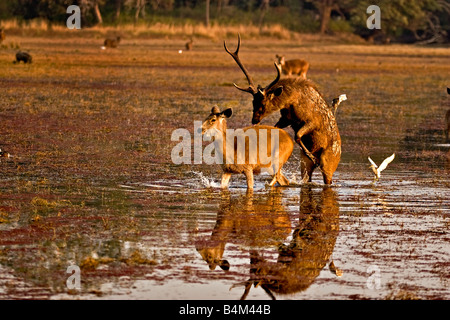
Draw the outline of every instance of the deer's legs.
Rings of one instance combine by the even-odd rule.
[[[254,181],[253,175],[253,171],[251,170],[246,170],[245,172],[244,170],[245,177],[246,175],[247,183],[247,188],[249,189],[253,189]]]
[[[273,178],[269,184],[269,186],[273,186],[276,182],[278,182],[280,186],[284,186],[289,185],[289,181],[282,173],[280,168],[276,174],[275,174]]]
[[[282,116],[275,125],[276,128],[281,128],[281,129],[285,128],[290,125],[291,125],[291,120],[290,120],[286,117]]]
[[[277,181],[277,176],[275,175],[274,174],[273,178],[269,184],[269,186],[273,186]]]
[[[227,188],[229,183],[229,181],[231,177],[231,173],[224,172],[222,175],[221,186],[221,188]]]
[[[280,170],[277,175],[277,179],[278,183],[282,186],[289,185],[289,180],[285,177],[281,171],[282,170]]]
[[[325,150],[322,154],[320,158],[320,168],[322,172],[323,176],[323,180],[325,184],[329,185],[332,184],[332,177],[337,168],[340,159],[340,155],[336,156],[331,150]]]
[[[306,156],[315,164],[317,163],[317,162],[313,154],[306,148],[301,139],[303,136],[308,134],[314,130],[314,125],[310,123],[306,124],[297,131],[295,138],[296,141],[301,147]]]
[[[301,161],[300,165],[302,181],[303,183],[307,183],[312,181],[312,174],[315,167],[315,165],[311,160],[310,158],[303,154],[301,156]]]

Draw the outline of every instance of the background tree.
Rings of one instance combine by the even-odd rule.
[[[120,17],[120,15],[123,3],[123,0],[115,0],[115,8],[114,21],[119,21]]]
[[[377,5],[381,8],[381,33],[392,38],[400,38],[411,37],[409,41],[420,40],[424,40],[441,36],[443,41],[448,34],[450,28],[449,24],[450,4],[447,0],[411,0],[407,1],[397,0],[380,0]],[[355,6],[351,11],[351,21],[359,32],[366,28],[367,15],[364,10],[374,1],[366,0],[357,1]]]
[[[329,28],[331,17],[332,12],[335,11],[343,17],[342,9],[347,7],[351,5],[351,0],[311,0],[306,2],[312,3],[318,11],[320,18],[320,28],[319,33],[323,34],[329,31]]]
[[[263,25],[264,16],[265,16],[268,10],[270,5],[269,0],[262,0],[259,9],[260,13],[258,27],[259,25],[260,31]]]
[[[264,24],[279,24],[292,31],[317,33],[350,32],[368,38],[375,36],[374,31],[367,28],[366,21],[369,16],[366,12],[368,6],[375,3],[371,0],[208,0],[0,0],[0,19],[15,19],[22,21],[39,18],[49,21],[50,25],[55,23],[64,24],[67,18],[66,10],[69,5],[75,4],[81,6],[82,26],[86,27],[102,24],[143,20],[147,23],[169,21],[169,23],[184,22],[204,24],[208,26],[214,21],[218,21],[222,24],[239,24],[243,21],[260,27]],[[377,0],[376,4],[381,8],[381,29],[378,36],[404,42],[448,42],[450,35],[450,0]]]
[[[205,24],[208,29],[210,25],[210,0],[206,0],[206,9],[205,7],[206,15],[206,19]]]

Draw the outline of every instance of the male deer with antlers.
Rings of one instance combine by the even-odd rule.
[[[283,118],[290,121],[283,121],[285,126],[289,125],[294,129],[296,142],[300,145],[302,151],[301,162],[301,173],[303,182],[310,182],[315,168],[319,167],[322,172],[324,183],[328,185],[332,183],[332,177],[339,163],[341,154],[341,141],[337,124],[332,108],[327,103],[311,81],[300,78],[287,78],[281,79],[281,67],[275,63],[277,78],[265,88],[255,86],[251,77],[238,56],[240,45],[240,37],[239,35],[237,48],[234,53],[229,50],[224,41],[224,47],[227,53],[231,55],[246,77],[249,84],[249,88],[243,88],[234,84],[237,89],[253,94],[253,111],[252,124],[258,124],[261,120],[279,109]],[[277,123],[277,127],[283,128],[282,123]]]

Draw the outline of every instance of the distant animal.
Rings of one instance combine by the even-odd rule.
[[[445,130],[446,136],[446,141],[447,143],[450,142],[449,135],[450,137],[450,109],[448,110],[447,111],[445,116],[446,128],[446,132]],[[450,94],[450,88],[447,87],[447,93]]]
[[[393,161],[395,157],[395,153],[383,161],[380,166],[377,166],[373,160],[372,160],[369,155],[368,159],[371,164],[371,166],[370,166],[375,175],[375,179],[378,180],[380,177],[382,171],[386,169],[387,165]]]
[[[336,115],[337,109],[341,102],[347,100],[346,94],[343,94],[338,97],[339,98],[334,98],[332,101],[332,106],[334,114]]]
[[[190,39],[187,43],[186,41],[185,48],[187,51],[189,50],[192,50],[193,46],[193,40],[191,37]]]
[[[231,53],[224,42],[225,51],[231,55],[246,76],[249,86],[248,88],[240,87],[234,84],[237,89],[250,93],[253,97],[253,111],[252,124],[258,124],[266,117],[279,110],[281,114],[281,119],[285,118],[290,121],[284,123],[291,126],[295,134],[295,141],[301,146],[301,173],[303,182],[311,182],[312,173],[318,166],[322,172],[324,184],[332,184],[332,177],[340,161],[341,153],[341,140],[336,120],[332,110],[316,87],[311,81],[298,77],[288,77],[281,80],[281,66],[276,63],[277,77],[267,87],[255,86],[252,79],[247,70],[240,60],[238,55],[240,44],[240,35],[235,53]],[[276,127],[283,128],[282,123],[277,123]]]
[[[4,29],[0,29],[0,45],[5,39],[5,34],[3,30]]]
[[[117,38],[109,38],[105,39],[104,44],[105,47],[108,48],[116,48],[119,44],[121,39],[120,36],[115,37]]]
[[[18,51],[16,54],[16,61],[15,59],[14,63],[20,63],[22,60],[25,64],[28,63],[32,63],[32,57],[29,53],[22,51]]]
[[[305,79],[306,79],[306,75],[309,69],[309,63],[305,60],[299,59],[289,60],[285,60],[285,56],[276,55],[278,62],[281,66],[283,73],[289,76],[293,75],[297,75]]]
[[[8,152],[4,151],[0,148],[0,158],[5,157],[5,158],[9,158],[10,156],[10,154]]]
[[[229,108],[221,112],[217,106],[213,106],[210,115],[205,119],[202,125],[202,134],[211,133],[211,129],[219,133],[216,139],[221,139],[223,151],[222,154],[223,158],[222,167],[223,172],[221,183],[222,189],[227,187],[232,174],[238,173],[242,173],[246,176],[248,189],[253,189],[254,181],[254,173],[260,173],[263,169],[274,175],[272,180],[269,185],[272,186],[277,182],[282,186],[290,184],[288,180],[282,173],[281,169],[291,155],[293,150],[294,144],[292,139],[286,131],[270,126],[255,126],[243,128],[239,134],[237,129],[236,134],[232,136],[233,158],[226,152],[232,149],[227,150],[227,123],[226,119],[231,117],[233,109]],[[267,161],[260,158],[260,147],[266,143],[266,152],[265,156],[271,161]],[[272,150],[272,140],[276,131],[278,138],[278,143],[274,143],[276,150]],[[258,142],[249,140],[253,132]],[[240,148],[239,143],[239,139],[245,143],[244,148]],[[252,141],[256,145],[254,149],[250,146]],[[247,139],[249,143],[245,142]]]

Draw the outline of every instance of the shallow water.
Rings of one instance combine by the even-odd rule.
[[[252,196],[246,193],[244,179],[236,178],[228,192],[223,192],[216,188],[216,177],[206,177],[197,172],[186,173],[186,177],[168,183],[162,180],[149,183],[120,185],[121,189],[127,193],[131,202],[144,201],[147,205],[138,214],[146,221],[140,237],[135,241],[119,243],[122,253],[138,247],[144,255],[166,262],[148,269],[142,277],[122,276],[110,281],[106,279],[98,284],[100,293],[94,298],[119,299],[239,299],[243,297],[246,286],[251,285],[246,299],[269,299],[271,294],[277,299],[379,299],[406,296],[424,299],[448,299],[450,235],[449,231],[450,195],[448,185],[440,186],[435,175],[417,175],[402,171],[399,164],[394,170],[387,170],[380,181],[374,182],[368,173],[366,180],[353,180],[351,172],[338,172],[336,185],[329,189],[318,183],[269,190],[259,181]],[[222,244],[224,257],[230,264],[230,269],[224,272],[218,265],[210,268],[198,252],[204,247],[215,253]],[[330,268],[331,262],[343,273],[338,276]],[[55,294],[51,298],[73,298],[64,294]],[[153,197],[158,207],[156,216],[152,206]],[[352,165],[354,171],[364,166]],[[283,254],[289,256],[281,263]],[[255,275],[255,264],[260,270]]]
[[[92,235],[95,239],[83,239],[89,243],[87,254],[100,261],[104,258],[119,260],[137,250],[142,257],[156,260],[154,265],[136,262],[135,266],[143,271],[132,270],[133,265],[115,266],[116,261],[100,263],[90,281],[89,286],[69,295],[63,287],[58,290],[31,287],[27,290],[3,290],[7,297],[25,297],[59,299],[85,298],[100,299],[242,299],[247,284],[252,284],[246,299],[269,299],[271,293],[277,299],[350,299],[367,298],[378,299],[403,294],[424,299],[448,299],[450,235],[449,231],[450,195],[448,185],[439,186],[440,182],[434,174],[418,174],[402,171],[400,164],[385,172],[380,181],[373,182],[369,173],[364,180],[353,179],[351,172],[337,172],[335,185],[328,189],[318,182],[270,190],[265,188],[263,180],[259,180],[252,195],[247,194],[244,179],[236,177],[228,193],[216,188],[218,177],[209,177],[197,172],[189,172],[177,180],[156,180],[146,183],[131,183],[116,186],[133,208],[131,212],[139,227],[134,239],[124,240]],[[226,272],[218,266],[211,270],[198,252],[200,247],[213,249],[224,245],[223,257],[231,266]],[[29,285],[28,281],[9,276],[2,279],[6,287],[11,283]],[[339,277],[329,269],[331,261],[343,273]],[[282,249],[289,252],[287,261],[279,262]],[[44,264],[54,264],[53,255],[44,254],[47,260]],[[351,165],[353,171],[367,169],[365,165]],[[257,275],[250,270],[258,263],[261,270]],[[261,257],[261,262],[250,261],[252,255]],[[281,282],[287,289],[277,288],[276,282]],[[10,274],[11,269],[5,268],[2,274]],[[68,244],[62,250],[75,249]],[[266,293],[264,285],[270,286]],[[288,178],[293,174],[287,171]]]
[[[274,201],[267,201],[271,191],[265,190],[261,182],[253,197],[253,206],[261,206],[257,212],[284,212],[289,223],[288,230],[281,239],[269,239],[278,233],[266,233],[267,224],[272,228],[285,228],[285,224],[277,225],[267,216],[257,217],[258,221],[266,227],[245,226],[231,227],[230,234],[219,240],[225,242],[224,256],[231,264],[230,270],[224,271],[217,267],[213,270],[208,270],[207,263],[202,261],[196,252],[198,264],[191,261],[183,266],[190,274],[197,274],[189,281],[172,275],[166,284],[154,291],[152,281],[140,281],[130,293],[135,297],[166,298],[173,296],[184,299],[196,298],[238,299],[244,294],[245,282],[251,280],[262,285],[252,289],[246,298],[265,299],[270,297],[261,287],[269,275],[259,276],[251,275],[250,256],[255,249],[268,260],[261,265],[277,265],[280,244],[292,245],[293,232],[301,226],[304,233],[318,233],[320,239],[332,236],[328,243],[315,238],[298,240],[306,247],[299,249],[299,256],[302,251],[313,250],[310,257],[307,252],[301,259],[310,262],[306,270],[301,269],[302,263],[298,263],[297,270],[271,276],[272,281],[278,281],[277,277],[306,279],[307,283],[298,290],[293,289],[288,295],[274,294],[277,299],[322,299],[383,298],[403,292],[408,292],[420,298],[449,298],[448,281],[448,253],[450,249],[448,217],[450,206],[450,193],[448,185],[428,187],[430,181],[439,184],[434,175],[424,175],[419,177],[412,173],[397,171],[391,173],[387,169],[381,181],[374,182],[370,180],[353,180],[350,173],[338,173],[335,179],[339,181],[330,191],[319,184],[281,188],[276,191],[280,201],[274,209]],[[186,235],[179,235],[183,239],[190,239],[179,255],[191,246],[194,251],[195,237],[210,239],[213,228],[224,223],[217,216],[223,215],[220,205],[215,205],[217,212],[211,210],[209,202],[208,208],[195,210],[200,217],[194,230],[186,230]],[[243,211],[250,210],[237,200],[226,205],[227,211],[231,211],[235,219],[249,219]],[[245,181],[240,181],[231,191],[231,197],[238,198],[245,194]],[[333,215],[331,221],[304,226],[306,219],[323,219],[328,215]],[[344,273],[338,277],[328,269],[331,261]],[[215,189],[213,198],[216,202],[221,193]],[[265,239],[260,243],[252,243],[253,237]]]
[[[247,194],[244,177],[232,177],[229,192],[218,189],[219,174],[186,171],[177,178],[166,179],[162,176],[151,181],[137,183],[129,182],[101,189],[102,199],[81,205],[60,204],[59,210],[68,214],[51,214],[51,209],[35,208],[43,218],[37,221],[0,224],[2,235],[2,269],[0,297],[5,298],[96,299],[238,299],[380,299],[396,297],[408,297],[426,299],[449,299],[449,271],[450,234],[449,230],[450,192],[448,185],[448,171],[439,168],[426,172],[408,170],[399,157],[384,171],[379,181],[374,181],[367,164],[343,162],[336,173],[333,188],[323,187],[319,173],[314,174],[314,183],[267,189],[268,176],[258,176],[253,194]],[[68,290],[65,280],[70,276],[65,269],[72,264],[81,264],[81,290]],[[218,258],[210,266],[200,253],[202,248]],[[285,169],[286,176],[293,181],[296,177],[295,162]],[[224,259],[230,264],[229,270],[222,270],[218,261]],[[343,273],[338,275],[329,268],[331,263]]]

